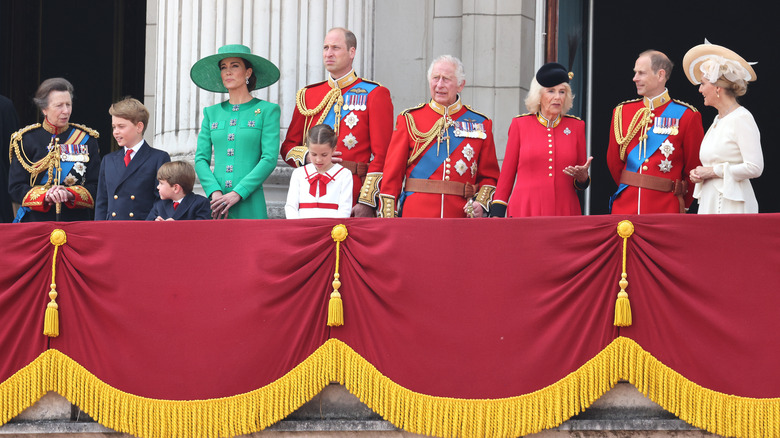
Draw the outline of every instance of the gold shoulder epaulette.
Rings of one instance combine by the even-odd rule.
[[[11,137],[12,139],[21,140],[22,135],[31,130],[38,128],[42,126],[40,123],[36,123],[27,126],[13,133]]]
[[[70,123],[70,125],[82,130],[86,132],[91,136],[95,138],[99,138],[99,132],[95,130],[84,125],[74,123]]]
[[[425,103],[421,103],[416,106],[412,107],[406,109],[401,112],[402,115],[405,114],[409,113],[411,111],[422,108],[423,107],[427,104]]]
[[[642,100],[642,98],[634,98],[636,99],[632,99],[621,102],[618,106],[617,104],[618,107],[623,105],[627,103],[637,102],[638,101]]]
[[[489,119],[490,118],[486,115],[473,109],[473,108],[467,105],[464,105],[467,109],[485,118],[485,119]]]
[[[361,81],[377,85],[378,86],[382,86],[382,84],[378,82],[370,80],[363,78],[361,78],[360,77]]]
[[[315,83],[309,84],[302,88],[301,90],[303,90],[307,88],[311,88],[322,84],[328,81],[321,81]]]
[[[573,115],[567,114],[565,114],[564,117],[567,117],[572,118],[578,120],[582,120],[581,118]]]
[[[682,101],[676,99],[672,99],[674,102],[685,106],[695,112],[698,112],[698,110],[692,105]]]
[[[532,115],[536,115],[533,113],[528,112],[530,113],[525,113],[515,116],[515,118],[523,117]]]

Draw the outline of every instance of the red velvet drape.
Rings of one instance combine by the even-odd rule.
[[[342,245],[340,268],[345,326],[329,329],[325,325],[335,263],[335,244],[330,236],[334,220],[215,221],[164,223],[89,223],[0,225],[0,383],[48,348],[41,330],[51,275],[51,230],[64,228],[68,240],[58,253],[56,276],[61,334],[49,346],[66,354],[109,385],[132,394],[168,400],[203,399],[237,394],[260,388],[281,377],[331,337],[341,339],[395,383],[422,394],[462,398],[495,398],[526,394],[554,383],[581,366],[619,335],[632,338],[663,363],[707,389],[750,397],[780,397],[780,373],[776,372],[780,338],[775,310],[780,304],[776,290],[780,282],[780,215],[710,216],[652,215],[629,217],[636,229],[628,244],[628,290],[633,312],[633,325],[619,330],[612,325],[621,269],[622,242],[615,230],[622,217],[538,218],[494,220],[354,219],[343,221],[350,235]]]

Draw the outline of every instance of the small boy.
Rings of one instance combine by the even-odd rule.
[[[141,102],[136,99],[128,97],[111,105],[109,112],[112,117],[113,136],[122,148],[105,156],[101,162],[95,208],[95,220],[144,220],[159,196],[156,189],[157,181],[156,177],[157,171],[163,163],[169,162],[170,158],[167,152],[152,148],[143,137],[149,118],[149,112]]]
[[[183,161],[165,162],[156,173],[159,183],[157,187],[161,199],[157,200],[145,220],[165,221],[170,220],[192,220],[211,219],[210,201],[205,197],[192,192],[196,177],[195,171],[192,165]]]

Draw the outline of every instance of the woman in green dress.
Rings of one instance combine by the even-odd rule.
[[[280,144],[280,110],[279,105],[255,98],[249,93],[253,90],[267,87],[278,81],[280,74],[278,68],[271,62],[259,56],[252,54],[247,46],[235,44],[220,47],[217,54],[208,56],[196,62],[191,69],[191,78],[198,87],[213,92],[228,92],[229,100],[205,108],[195,156],[195,168],[205,193],[211,200],[212,218],[256,219],[268,218],[262,184],[276,167]],[[210,168],[213,153],[215,169]]]

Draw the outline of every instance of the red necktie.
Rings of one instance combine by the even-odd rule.
[[[176,210],[180,203],[181,202],[173,202],[173,206],[174,210]]]
[[[131,160],[131,157],[132,149],[127,149],[124,158],[124,163],[126,167],[128,166]]]
[[[308,178],[310,186],[309,192],[311,196],[317,196],[317,188],[319,185],[319,192],[320,196],[324,196],[327,192],[327,183],[329,179],[326,175],[318,173]]]

